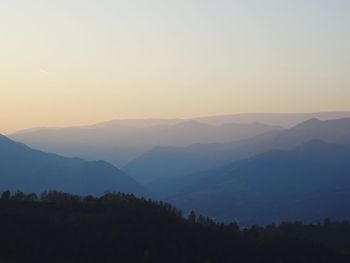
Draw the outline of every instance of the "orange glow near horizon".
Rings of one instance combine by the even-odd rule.
[[[65,126],[87,124],[113,119],[140,118],[186,118],[200,116],[247,112],[308,112],[345,110],[350,108],[350,61],[349,2],[340,0],[283,1],[277,0],[260,1],[256,0],[218,1],[163,1],[157,0],[143,1],[79,0],[75,1],[61,0],[44,1],[4,0],[0,2],[0,133],[7,133],[22,129],[41,126]]]

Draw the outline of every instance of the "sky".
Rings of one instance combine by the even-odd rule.
[[[246,112],[304,112],[350,110],[350,0],[150,0],[0,0],[0,134],[31,127],[79,125],[114,119],[137,118],[158,118],[189,117]]]

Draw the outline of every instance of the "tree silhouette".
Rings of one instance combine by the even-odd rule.
[[[193,224],[195,224],[197,220],[197,219],[196,215],[194,211],[191,211],[188,217],[188,221]]]
[[[12,199],[20,201],[20,200],[24,200],[25,196],[25,194],[19,190],[17,190],[13,196]]]
[[[285,223],[264,227],[256,226],[240,229],[235,222],[227,225],[215,222],[211,219],[200,215],[197,217],[193,210],[186,219],[176,208],[169,204],[136,197],[128,194],[109,192],[100,197],[87,196],[83,198],[71,194],[55,191],[46,191],[38,201],[36,194],[27,194],[17,191],[11,199],[11,192],[7,191],[2,194],[0,202],[0,262],[64,262],[68,263],[79,262],[89,263],[100,262],[136,262],[199,263],[206,262],[275,263],[286,262],[295,263],[306,262],[329,263],[350,263],[350,226],[348,221],[338,222],[326,219],[324,224]]]
[[[3,192],[1,196],[1,199],[4,200],[10,200],[11,198],[11,193],[8,189],[7,191]]]

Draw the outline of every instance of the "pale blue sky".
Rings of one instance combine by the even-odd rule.
[[[0,5],[0,119],[2,132],[36,126],[59,126],[88,123],[118,118],[167,117],[187,117],[227,113],[250,112],[292,112],[338,110],[350,109],[350,1],[330,0],[231,0],[194,0],[154,1],[128,0],[122,1],[100,0],[1,0]]]

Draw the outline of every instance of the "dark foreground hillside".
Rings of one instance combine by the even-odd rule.
[[[254,227],[240,231],[236,224],[226,225],[217,224],[208,219],[191,214],[187,220],[172,206],[143,199],[138,199],[131,195],[109,193],[97,199],[90,196],[83,199],[76,196],[55,192],[44,193],[38,201],[36,195],[26,195],[19,192],[13,196],[8,193],[3,194],[0,203],[0,262],[136,262],[241,262],[270,262],[297,263],[350,262],[349,252],[350,244],[350,226],[347,222],[336,223],[326,220],[324,224],[316,225],[304,225],[300,223],[284,224],[277,227],[272,226],[265,228]]]

